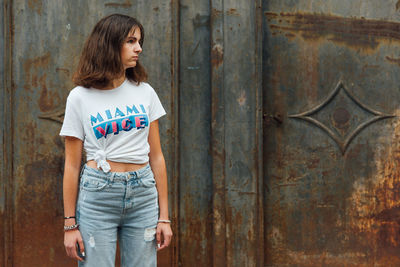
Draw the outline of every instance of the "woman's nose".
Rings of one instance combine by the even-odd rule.
[[[139,44],[137,44],[134,49],[136,53],[137,51],[139,54],[142,50],[141,45]]]

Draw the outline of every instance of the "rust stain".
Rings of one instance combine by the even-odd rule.
[[[38,0],[28,0],[28,7],[39,15],[43,14],[42,13],[42,2],[44,1]]]
[[[211,54],[211,61],[212,65],[214,68],[218,68],[223,62],[223,47],[219,44],[215,44],[212,49]]]
[[[44,74],[44,75],[40,77],[40,81],[41,93],[39,99],[39,106],[41,111],[48,111],[52,109],[54,105],[54,101],[56,94],[49,92],[47,88],[46,81],[46,74]]]
[[[105,7],[121,7],[128,8],[132,6],[132,5],[129,0],[126,0],[126,1],[122,3],[118,3],[114,2],[105,3]]]
[[[24,64],[23,67],[25,75],[25,79],[24,88],[29,91],[31,87],[37,87],[39,78],[38,76],[41,69],[48,67],[50,60],[50,53],[46,53],[48,54],[31,59],[27,59]]]
[[[360,236],[360,242],[364,242],[363,246],[368,247],[372,250],[376,251],[376,256],[380,258],[379,262],[384,261],[394,261],[391,266],[400,266],[400,259],[396,256],[400,246],[400,237],[399,233],[400,229],[400,119],[396,119],[384,129],[383,128],[382,133],[389,133],[389,135],[382,136],[380,142],[385,143],[385,146],[378,146],[375,156],[375,164],[377,168],[376,174],[370,179],[362,178],[356,181],[353,185],[353,192],[349,200],[350,206],[347,211],[350,227],[355,236]],[[395,113],[400,116],[400,110]],[[390,140],[389,144],[387,140]]]
[[[400,66],[400,58],[394,58],[387,56],[386,55],[385,59],[390,62],[396,64]]]
[[[39,107],[42,112],[46,112],[51,110],[54,108],[54,104],[59,98],[57,93],[48,89],[47,80],[47,73],[49,72],[49,68],[51,57],[50,53],[45,53],[47,54],[41,56],[26,60],[23,65],[24,73],[25,74],[24,81],[24,89],[28,91],[37,89],[40,90]],[[63,71],[63,69],[57,69]]]
[[[18,176],[22,178],[17,180],[16,208],[14,231],[14,252],[15,266],[44,266],[46,261],[49,266],[59,265],[66,266],[71,262],[65,254],[65,250],[62,243],[62,235],[58,227],[53,226],[63,224],[62,193],[62,173],[63,157],[47,154],[45,158],[32,162],[18,168]]]
[[[270,20],[275,19],[279,17],[279,14],[271,12],[264,12],[264,14],[267,18],[268,21],[272,21]]]
[[[64,74],[68,75],[70,74],[70,70],[66,68],[56,68],[56,71],[59,72],[66,73]]]
[[[215,8],[213,8],[211,12],[211,17],[215,19],[216,18],[222,15],[223,13],[222,11]]]
[[[183,231],[181,232],[180,241],[185,247],[186,252],[182,256],[181,260],[184,266],[191,262],[197,262],[201,266],[210,266],[210,259],[206,256],[212,254],[212,240],[203,238],[205,234],[212,232],[212,214],[203,209],[201,210],[194,208],[199,202],[199,198],[193,198],[193,194],[185,194],[182,199],[184,200],[183,211],[183,216],[186,218],[180,226]]]
[[[387,21],[361,18],[349,18],[326,14],[294,13],[279,13],[265,12],[264,14],[269,22],[269,26],[273,35],[289,33],[301,37],[305,40],[310,41],[314,41],[327,40],[356,49],[375,50],[381,42],[385,41],[389,42],[394,41],[400,42],[400,23]]]
[[[239,16],[239,14],[235,8],[230,8],[226,13],[228,14],[226,15],[230,15]]]
[[[246,92],[243,90],[242,90],[239,97],[238,96],[237,101],[240,107],[243,107],[245,105],[247,97],[246,96]]]
[[[320,158],[318,157],[314,157],[316,158],[311,158],[307,160],[307,168],[310,169],[314,169],[318,167],[320,162]]]

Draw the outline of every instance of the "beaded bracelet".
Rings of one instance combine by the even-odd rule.
[[[171,221],[169,220],[159,220],[156,222],[161,223],[171,223]]]
[[[72,230],[77,229],[79,228],[79,224],[73,224],[75,225],[65,226],[64,224],[64,231],[68,231]]]

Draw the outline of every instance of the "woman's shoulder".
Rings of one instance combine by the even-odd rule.
[[[69,92],[68,99],[71,101],[78,101],[82,98],[83,98],[85,93],[88,89],[81,86],[76,86]]]

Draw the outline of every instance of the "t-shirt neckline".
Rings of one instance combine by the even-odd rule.
[[[103,89],[93,88],[93,87],[91,88],[99,92],[104,93],[111,92],[109,93],[118,91],[122,88],[123,88],[128,81],[128,80],[126,77],[122,84],[117,87],[110,89]]]

